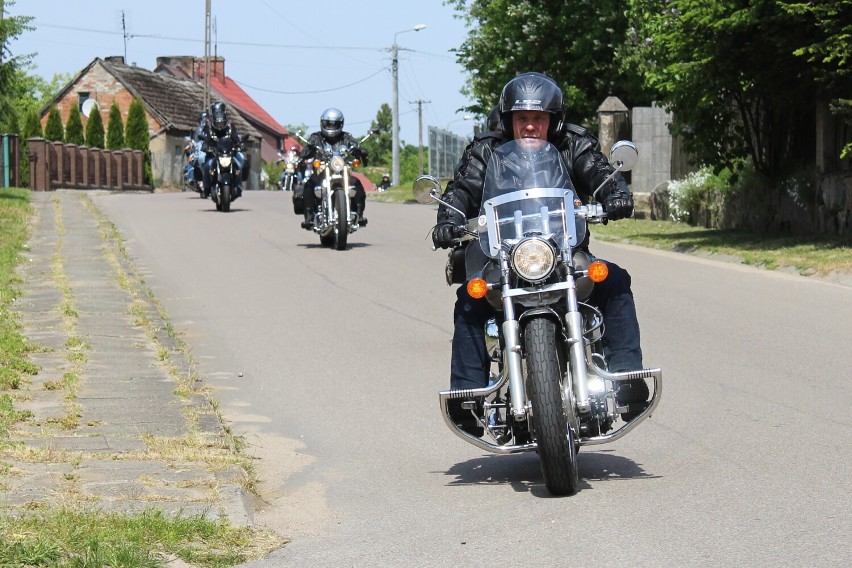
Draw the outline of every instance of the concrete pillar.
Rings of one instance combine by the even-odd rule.
[[[113,163],[115,170],[115,184],[113,187],[117,189],[124,189],[126,169],[124,165],[123,152],[119,151],[114,152],[112,152],[113,158]]]
[[[598,138],[602,152],[608,157],[613,144],[619,140],[630,138],[630,119],[629,110],[618,97],[612,96],[608,96],[603,102],[597,110],[599,125],[599,134]]]
[[[93,188],[100,188],[104,183],[104,172],[105,168],[103,151],[100,149],[92,149],[92,167],[93,171],[92,184]]]
[[[43,138],[29,138],[27,142],[29,154],[30,182],[30,189],[33,191],[46,191],[50,189],[49,180],[49,151],[48,142]]]

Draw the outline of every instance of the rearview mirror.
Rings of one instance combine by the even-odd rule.
[[[624,172],[632,170],[638,160],[638,151],[635,145],[629,141],[624,140],[614,143],[611,149],[611,164],[619,171]]]
[[[434,201],[441,191],[440,183],[435,177],[428,175],[420,175],[415,181],[413,185],[413,194],[416,201],[422,204],[428,204]]]

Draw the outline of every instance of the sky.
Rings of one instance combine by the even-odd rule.
[[[427,126],[437,126],[467,137],[473,134],[474,119],[459,109],[472,103],[460,91],[467,75],[449,50],[460,46],[469,31],[444,0],[405,2],[398,0],[323,0],[313,3],[288,0],[211,0],[211,14],[214,25],[211,52],[225,58],[225,73],[238,84],[283,126],[305,124],[310,132],[319,129],[319,118],[325,108],[338,107],[346,117],[344,129],[357,136],[366,132],[383,102],[392,107],[391,47],[395,39],[399,49],[399,93],[400,139],[407,144],[418,144],[418,100],[422,102],[423,144],[428,144]],[[95,59],[124,54],[127,63],[154,70],[157,56],[204,55],[206,0],[17,0],[10,6],[7,0],[6,14],[32,17],[35,30],[25,32],[10,46],[14,55],[35,54],[33,72],[49,80],[57,73],[75,75]],[[425,30],[411,31],[418,24],[426,24]]]

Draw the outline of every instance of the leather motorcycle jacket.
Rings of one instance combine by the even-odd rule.
[[[299,156],[303,163],[316,157],[318,150],[323,147],[326,142],[332,144],[343,143],[348,147],[352,148],[352,154],[361,160],[363,166],[367,166],[368,155],[366,150],[360,147],[357,140],[349,133],[344,131],[341,136],[333,140],[327,139],[322,134],[320,130],[310,135],[306,144]]]
[[[550,141],[559,151],[567,167],[572,181],[581,199],[587,203],[596,188],[613,172],[613,167],[601,151],[598,140],[585,128],[568,123]],[[494,149],[509,139],[496,132],[486,132],[476,136],[466,148],[456,169],[453,180],[449,182],[442,198],[455,207],[465,212],[468,219],[478,215],[480,209],[486,168]],[[618,191],[629,193],[626,183],[620,175],[616,175],[598,194],[598,200],[603,202],[609,194]],[[440,204],[437,218],[438,222],[451,221],[455,212]]]

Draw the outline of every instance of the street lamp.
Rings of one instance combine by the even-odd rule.
[[[400,166],[399,143],[399,113],[398,90],[398,55],[399,47],[397,43],[397,36],[403,33],[414,31],[419,31],[426,28],[426,24],[418,24],[412,28],[400,31],[395,33],[393,43],[391,47],[392,61],[393,94],[392,119],[392,184],[396,187],[399,183]]]
[[[475,119],[475,116],[471,115],[464,115],[463,117],[449,121],[446,126],[445,130],[449,130],[449,126],[453,123],[462,121],[466,121]]]
[[[438,164],[436,169],[439,176],[444,174],[448,171],[448,167],[452,167],[455,164],[449,163],[452,158],[457,158],[455,154],[458,147],[457,136],[448,130],[450,125],[457,122],[466,121],[475,119],[474,115],[463,115],[463,117],[454,119],[449,121],[446,126],[435,151]]]

